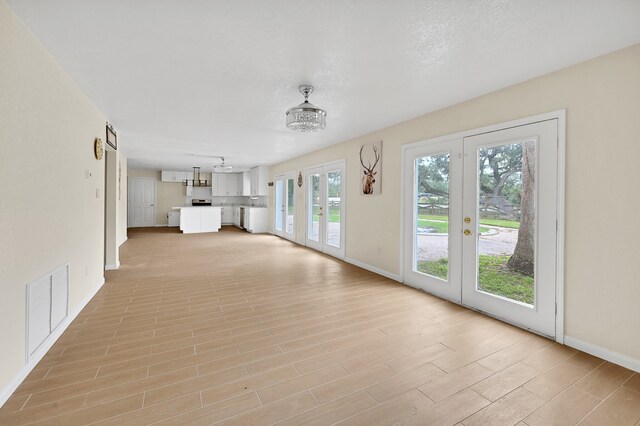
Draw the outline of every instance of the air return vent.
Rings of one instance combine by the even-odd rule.
[[[69,270],[69,263],[58,268],[52,272],[26,285],[27,296],[26,325],[27,362],[46,341],[67,316],[68,310]]]

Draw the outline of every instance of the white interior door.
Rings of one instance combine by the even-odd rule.
[[[155,225],[155,179],[151,178],[134,177],[130,177],[128,188],[128,227],[146,227]]]
[[[306,241],[307,246],[339,258],[344,258],[345,254],[344,219],[345,162],[341,161],[312,168],[306,170],[306,214],[307,218]]]
[[[557,245],[558,143],[558,121],[554,119],[471,136],[416,145],[405,151],[405,251],[404,278],[407,283],[448,299],[487,313],[512,323],[548,336],[555,336]]]

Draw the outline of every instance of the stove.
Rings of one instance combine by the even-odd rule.
[[[211,200],[201,199],[192,199],[192,206],[210,206],[212,205],[212,201]]]

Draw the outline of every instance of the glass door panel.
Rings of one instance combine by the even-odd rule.
[[[449,259],[449,153],[421,156],[415,159],[415,173],[417,177],[414,206],[416,219],[414,236],[415,240],[414,271],[447,281],[448,281]]]
[[[275,222],[274,227],[276,235],[283,236],[283,217],[284,203],[283,182],[283,178],[276,178],[275,183],[275,196],[274,209],[275,207],[274,216]]]
[[[461,205],[462,183],[461,175],[462,155],[462,139],[453,139],[410,149],[406,151],[404,163],[405,177],[405,251],[404,281],[409,284],[450,300],[460,301],[461,293],[460,285],[461,275]]]
[[[341,170],[335,170],[327,172],[327,197],[325,210],[327,213],[327,223],[326,244],[330,245],[337,248],[341,248]]]
[[[312,173],[307,176],[308,194],[308,213],[307,240],[316,243],[320,243],[320,218],[323,213],[320,203],[320,173]]]
[[[478,248],[476,261],[477,267],[476,290],[530,306],[534,306],[535,290],[535,230],[536,168],[535,164],[536,152],[536,140],[532,139],[527,141],[477,148],[478,173],[477,214],[478,220],[475,227]]]
[[[306,245],[336,257],[343,258],[345,254],[344,241],[344,167],[344,161],[325,165],[306,170],[307,182],[307,226]]]
[[[465,153],[463,206],[464,212],[462,303],[505,320],[548,336],[555,336],[555,321],[557,168],[557,120],[550,120],[464,138]]]
[[[295,197],[294,193],[295,187],[295,182],[294,178],[289,178],[286,180],[287,184],[286,197],[284,221],[285,221],[285,236],[290,239],[294,239],[295,237],[294,219],[295,209],[294,210]]]

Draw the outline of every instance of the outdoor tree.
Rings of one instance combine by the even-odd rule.
[[[535,144],[532,140],[523,144],[524,148],[522,158],[522,188],[520,222],[517,240],[513,255],[508,259],[507,266],[511,269],[533,277],[534,272],[535,216]]]

